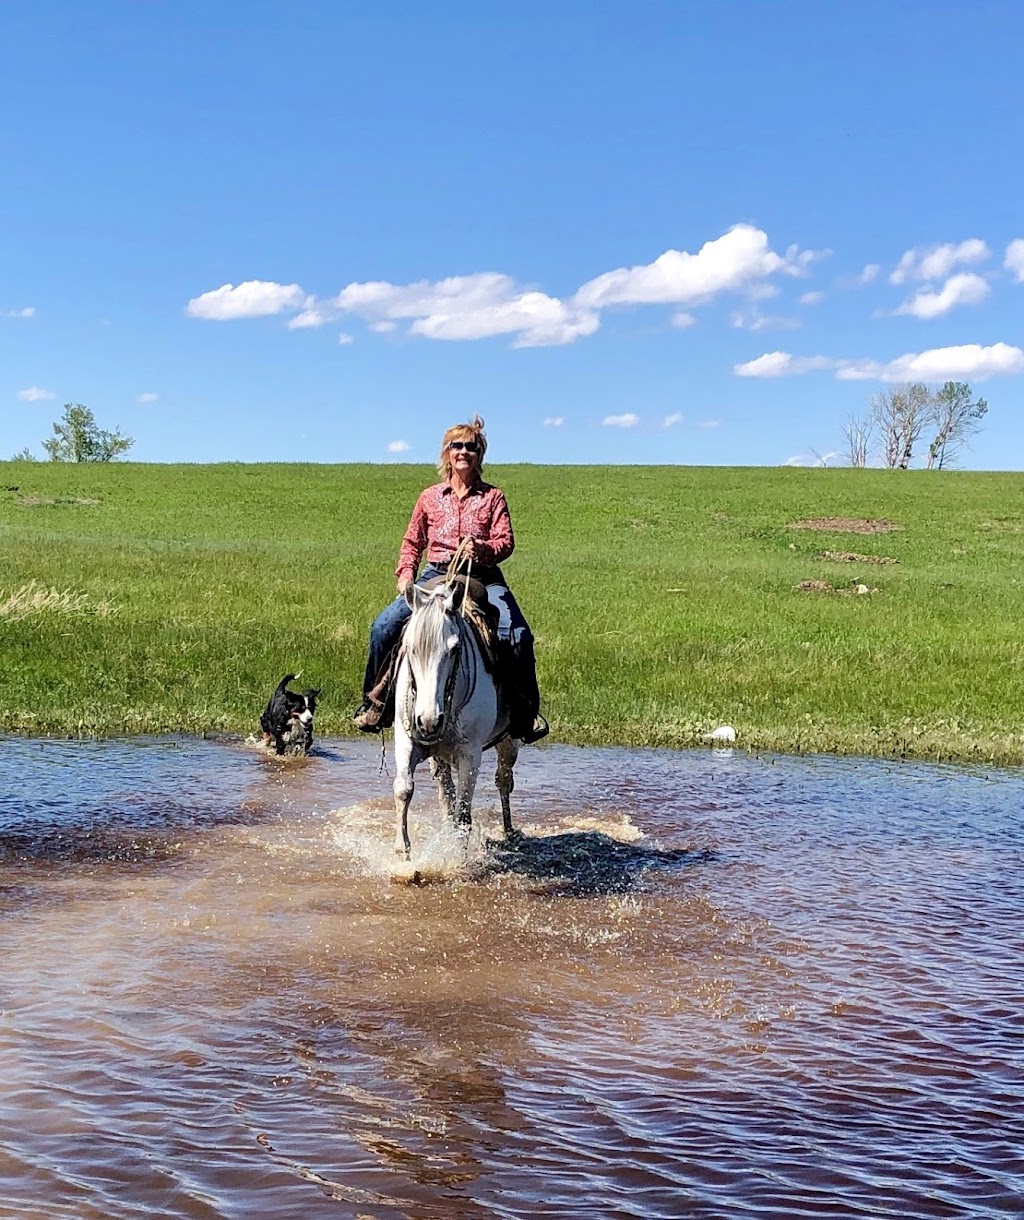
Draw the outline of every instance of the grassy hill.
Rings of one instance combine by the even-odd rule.
[[[1024,578],[1024,476],[1018,474],[766,468],[492,466],[487,475],[509,495],[519,548],[505,570],[536,633],[544,705],[557,740],[686,746],[725,721],[747,747],[1023,761],[1021,583]],[[277,678],[296,669],[324,691],[320,729],[346,734],[361,678],[367,628],[375,612],[393,596],[396,550],[418,490],[435,477],[426,466],[52,464],[0,462],[0,727],[30,732],[251,731]],[[858,533],[841,524],[794,529],[800,521],[842,518],[892,524],[887,532]],[[862,556],[851,560],[821,558],[825,552]]]

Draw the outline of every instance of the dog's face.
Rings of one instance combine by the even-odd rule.
[[[320,689],[309,689],[301,693],[294,692],[287,689],[287,682],[291,680],[290,674],[279,685],[272,696],[261,719],[261,726],[268,744],[273,744],[277,753],[294,752],[308,752],[312,744],[314,720],[317,702],[321,693]]]
[[[312,742],[313,725],[317,701],[320,694],[320,690],[310,689],[301,694],[297,694],[289,691],[285,691],[289,719],[309,742]]]

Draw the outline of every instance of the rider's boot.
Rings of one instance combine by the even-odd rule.
[[[353,723],[358,730],[369,733],[380,732],[391,725],[394,719],[394,656],[389,656],[378,675],[376,682],[364,695],[363,701],[353,717]]]
[[[524,744],[530,744],[544,738],[549,732],[548,722],[539,713],[540,698],[536,672],[536,662],[532,635],[526,632],[512,651],[511,678],[509,696],[509,710],[510,716],[509,735],[520,740]]]

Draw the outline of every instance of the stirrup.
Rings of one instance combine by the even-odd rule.
[[[538,713],[530,728],[525,733],[516,735],[523,745],[532,744],[542,739],[548,735],[550,731],[549,725],[545,718]]]
[[[385,710],[383,706],[375,705],[370,699],[365,699],[353,717],[353,724],[360,731],[368,733],[379,733],[383,731],[380,725]]]

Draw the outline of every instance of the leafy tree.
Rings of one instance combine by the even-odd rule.
[[[133,438],[122,435],[117,428],[112,432],[101,429],[97,426],[93,412],[85,405],[67,403],[62,419],[53,424],[54,436],[43,441],[43,446],[52,461],[75,462],[109,462],[128,450],[134,443]]]
[[[10,460],[13,461],[35,461],[38,459],[26,446],[24,449],[13,454]]]
[[[927,469],[942,469],[952,461],[967,444],[968,438],[979,429],[981,421],[988,409],[987,400],[981,399],[973,400],[973,391],[967,383],[948,381],[932,396],[931,417],[937,429],[929,447]]]

